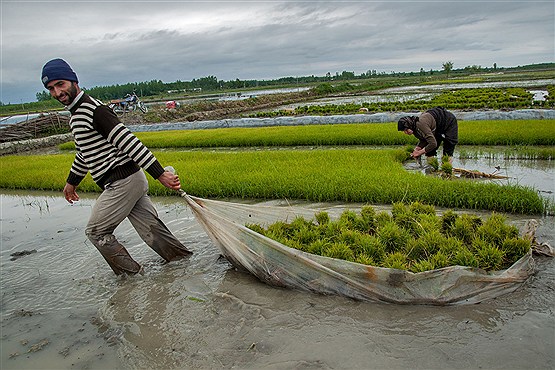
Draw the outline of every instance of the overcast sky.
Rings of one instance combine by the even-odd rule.
[[[87,88],[98,86],[157,80],[166,82],[185,81],[215,75],[219,80],[272,79],[283,77],[333,74],[348,71],[358,75],[369,70],[398,71],[441,70],[443,62],[452,61],[455,69],[471,65],[507,67],[555,61],[555,6],[553,1],[452,1],[448,0],[434,1],[194,1],[51,1],[1,0],[1,82],[0,101],[6,104],[35,101],[37,92],[45,91],[40,80],[41,68],[48,60],[59,57],[67,60],[79,76],[80,86]]]

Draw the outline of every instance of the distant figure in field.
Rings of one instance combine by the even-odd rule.
[[[419,116],[405,116],[398,120],[398,131],[402,131],[408,135],[413,135],[420,141],[414,149],[410,156],[417,158],[424,154],[427,158],[436,156],[438,147],[443,143],[443,155],[449,157],[449,163],[452,163],[452,158],[458,139],[458,125],[456,116],[442,107],[435,107],[423,113]]]

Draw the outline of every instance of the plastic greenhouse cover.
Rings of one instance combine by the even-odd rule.
[[[238,269],[248,271],[262,281],[273,286],[303,290],[323,294],[338,295],[364,301],[400,304],[427,304],[432,305],[475,304],[514,291],[536,271],[532,250],[506,270],[491,272],[469,267],[456,266],[416,273],[403,270],[371,266],[307,253],[284,245],[249,229],[244,225],[256,223],[265,227],[279,220],[289,222],[300,215],[311,220],[317,211],[305,208],[290,206],[286,207],[243,204],[198,198],[181,193],[192,209],[198,221],[212,240],[220,249],[222,254]],[[543,244],[543,254],[553,256],[553,250],[549,245]],[[535,223],[532,227],[530,238],[535,240]]]

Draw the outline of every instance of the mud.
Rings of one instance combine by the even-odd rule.
[[[271,287],[242,272],[234,270],[204,233],[180,197],[154,198],[160,217],[176,235],[194,254],[188,261],[165,263],[140,240],[129,223],[122,224],[115,233],[138,261],[145,264],[145,275],[128,278],[117,278],[83,233],[95,197],[83,194],[80,202],[71,206],[57,193],[3,191],[2,196],[2,242],[1,246],[2,312],[1,369],[120,368],[138,369],[225,368],[333,368],[337,369],[398,368],[430,369],[437,368],[492,369],[553,368],[555,364],[555,326],[554,303],[555,258],[537,258],[537,273],[514,293],[478,305],[441,307],[370,304],[347,299]],[[554,245],[555,219],[541,217],[537,237]],[[34,249],[38,251],[14,261],[9,260],[12,253]],[[528,217],[511,217],[519,226]]]

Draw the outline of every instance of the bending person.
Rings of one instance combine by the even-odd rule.
[[[415,158],[419,157],[424,154],[428,157],[435,157],[439,146],[443,143],[443,155],[449,157],[449,162],[452,163],[452,157],[456,146],[458,142],[458,125],[456,117],[452,113],[441,107],[435,107],[423,113],[419,116],[405,116],[398,120],[398,131],[402,131],[408,135],[413,135],[420,141],[411,154],[411,156]]]
[[[81,91],[76,74],[63,59],[54,59],[45,64],[42,71],[42,82],[52,96],[64,105],[71,113],[70,125],[77,151],[63,190],[66,199],[70,204],[80,199],[75,190],[88,172],[103,191],[95,203],[85,231],[88,238],[103,256],[116,275],[124,274],[135,274],[142,271],[142,266],[131,257],[125,247],[119,243],[113,233],[117,226],[127,217],[140,236],[152,249],[168,262],[180,259],[192,253],[174,236],[160,219],[150,198],[147,194],[148,188],[147,180],[142,168],[166,187],[177,190],[181,187],[179,177],[172,173],[164,170],[150,150],[126,127],[122,124],[112,110],[105,105]]]

